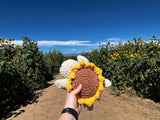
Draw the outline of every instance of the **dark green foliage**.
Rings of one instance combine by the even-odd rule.
[[[154,38],[149,41],[145,41],[141,40],[143,38],[139,38],[137,41],[134,37],[134,42],[127,41],[129,42],[127,43],[121,44],[113,46],[109,43],[105,43],[107,44],[102,46],[99,50],[92,50],[92,52],[82,53],[82,55],[86,56],[90,61],[94,63],[103,70],[103,75],[107,78],[111,80],[114,88],[115,86],[119,91],[128,89],[126,88],[131,88],[136,91],[137,96],[142,96],[148,98],[150,98],[156,101],[159,101],[160,97],[160,40],[154,37]]]
[[[77,56],[64,56],[63,59],[63,61],[65,61],[69,59],[72,59],[77,61]]]
[[[0,119],[4,113],[5,114],[14,108],[17,107],[26,102],[33,97],[34,93],[34,91],[38,89],[43,88],[46,86],[47,81],[51,80],[56,73],[58,73],[60,65],[63,59],[62,53],[59,52],[55,50],[53,52],[45,53],[45,55],[41,52],[38,49],[37,42],[29,39],[27,37],[23,37],[22,39],[23,41],[23,45],[21,46],[16,45],[12,44],[13,39],[5,39],[0,38],[0,114]]]
[[[48,74],[52,76],[58,73],[59,71],[60,66],[63,61],[63,56],[61,52],[57,51],[54,49],[52,52],[51,50],[47,53],[45,53],[43,59],[48,71]]]

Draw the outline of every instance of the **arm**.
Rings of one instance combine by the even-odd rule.
[[[70,93],[68,92],[66,97],[66,101],[64,107],[65,108],[71,108],[75,110],[78,114],[79,115],[81,110],[81,106],[77,101],[76,94],[78,94],[82,88],[82,87],[81,83],[77,88]],[[63,113],[63,115],[62,113],[58,119],[59,120],[75,120],[74,116],[72,114],[68,113]]]

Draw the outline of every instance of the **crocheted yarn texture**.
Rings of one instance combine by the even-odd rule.
[[[99,83],[98,76],[95,72],[95,71],[89,68],[84,68],[82,69],[81,69],[76,72],[76,76],[74,80],[72,80],[72,85],[73,89],[75,89],[80,85],[78,84],[82,84],[83,87],[80,93],[79,92],[79,97],[84,98],[88,98],[93,97],[96,93],[97,89],[98,91]]]
[[[85,57],[81,55],[78,55],[77,58],[78,64],[80,61],[84,61],[85,63],[89,63],[89,60]]]
[[[103,85],[105,79],[102,75],[102,70],[99,68],[95,66],[96,65],[92,63],[88,63],[88,64],[82,61],[79,64],[71,68],[72,70],[71,74],[68,76],[68,80],[67,87],[68,91],[70,91],[70,92],[75,89],[80,85],[78,84],[82,84],[82,88],[81,92],[77,95],[78,101],[81,104],[85,104],[89,106],[91,106],[95,100],[96,100],[100,97],[100,93],[104,90]]]
[[[79,64],[78,63],[76,60],[69,59],[65,61],[61,64],[60,70],[59,70],[62,77],[66,79],[68,78],[68,76],[71,72],[71,67]]]

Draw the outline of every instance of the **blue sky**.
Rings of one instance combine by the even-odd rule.
[[[39,43],[39,48],[43,51],[47,51],[54,48],[64,53],[79,53],[83,51],[89,51],[99,46],[98,42],[107,42],[109,41],[115,43],[131,40],[135,37],[143,37],[144,40],[150,39],[153,35],[160,36],[160,0],[0,0],[0,4],[1,8],[0,13],[0,37],[5,38],[14,38],[17,44],[21,44],[20,39],[21,41],[22,36],[26,36],[33,40],[37,40]]]

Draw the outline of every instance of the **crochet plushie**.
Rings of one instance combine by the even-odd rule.
[[[75,60],[70,59],[63,62],[61,65],[60,70],[60,72],[61,76],[65,79],[62,79],[56,80],[54,84],[59,88],[65,89],[67,88],[70,92],[72,89],[72,87],[70,83],[71,83],[71,79],[72,79],[75,77],[71,74],[74,74],[75,70],[76,71],[81,69],[76,68],[79,67],[77,66],[81,67],[85,66],[86,69],[88,65],[88,69],[86,70],[89,70],[90,67],[93,71],[94,70],[98,77],[97,79],[101,79],[99,83],[98,82],[99,89],[98,87],[96,92],[95,90],[95,96],[91,96],[90,99],[91,100],[85,99],[80,99],[79,97],[78,101],[80,104],[84,104],[84,105],[88,110],[92,110],[93,108],[93,102],[97,99],[99,98],[99,93],[103,91],[102,88],[104,86],[105,87],[110,87],[112,83],[111,82],[110,80],[106,79],[102,76],[102,71],[98,68],[92,63],[89,63],[89,60],[83,56],[79,55],[77,57],[77,61]],[[94,73],[92,73],[91,72],[91,71],[82,70],[84,71],[80,70],[83,71],[82,72],[78,74],[82,74],[86,72],[90,72],[90,73],[93,76]],[[84,78],[82,77],[83,78],[78,78],[80,79]],[[103,85],[102,86],[99,86],[100,85]],[[80,81],[79,79],[78,81]],[[87,91],[89,91],[88,89]],[[86,94],[85,92],[84,94]],[[90,92],[89,94],[91,94]]]
[[[77,93],[78,103],[81,104],[85,104],[89,106],[91,106],[95,100],[99,99],[100,95],[102,92],[104,88],[104,86],[103,86],[105,78],[102,75],[102,70],[99,68],[94,65],[96,64],[90,63],[86,63],[82,61],[79,61],[81,62],[77,65],[72,67],[72,71],[68,77],[67,90],[71,92],[79,86],[79,84],[82,84],[82,88],[80,93],[78,95]]]

